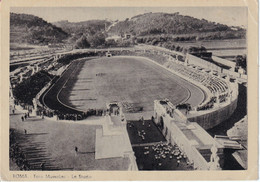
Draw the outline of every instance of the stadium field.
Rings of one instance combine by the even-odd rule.
[[[134,112],[136,108],[143,108],[142,112],[153,111],[153,101],[156,99],[161,99],[168,98],[174,105],[183,102],[187,102],[194,106],[202,102],[204,98],[204,92],[196,86],[188,82],[159,66],[145,59],[138,57],[127,56],[129,57],[116,56],[109,58],[105,57],[93,59],[85,59],[74,61],[67,71],[65,72],[51,90],[45,95],[49,99],[44,99],[52,105],[55,94],[58,101],[66,105],[79,110],[85,111],[88,109],[105,109],[108,102],[119,101],[123,103],[125,112]]]

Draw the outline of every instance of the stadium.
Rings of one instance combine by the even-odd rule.
[[[61,132],[68,133],[62,135],[61,145],[65,145],[67,138],[75,138],[67,144],[73,148],[73,140],[77,141],[77,131],[82,132],[79,146],[90,146],[87,152],[82,152],[82,158],[73,159],[73,152],[65,153],[61,158],[54,153],[45,168],[51,170],[71,169],[76,170],[190,170],[198,169],[205,170],[217,170],[223,168],[225,162],[222,156],[225,148],[242,149],[241,144],[228,139],[223,142],[223,137],[217,140],[208,134],[206,130],[213,128],[229,118],[234,112],[237,106],[238,94],[238,83],[244,82],[242,78],[212,63],[191,55],[152,46],[137,46],[133,48],[96,49],[79,50],[56,54],[39,62],[33,62],[26,67],[27,72],[18,67],[11,74],[11,84],[10,93],[12,110],[20,107],[24,110],[28,110],[31,117],[41,118],[45,120],[36,126],[38,131],[44,128],[49,132],[53,130],[53,137],[57,137]],[[14,85],[26,79],[27,75],[37,75],[39,72],[49,78],[37,89],[37,95],[32,98],[32,102],[25,104],[17,98],[18,91],[13,94]],[[73,166],[68,162],[53,166],[51,160],[58,161],[64,157],[69,161],[74,160]],[[58,149],[52,147],[50,143],[46,150],[50,153]],[[35,163],[33,170],[41,169],[40,163]],[[70,150],[66,147],[61,146],[60,150]],[[48,128],[43,123],[51,124]],[[155,158],[155,162],[148,162]],[[57,131],[58,126],[62,128]],[[228,142],[228,146],[223,144]],[[86,138],[89,142],[84,141]]]

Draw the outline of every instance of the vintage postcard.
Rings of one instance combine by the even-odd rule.
[[[28,181],[143,180],[252,180],[258,178],[258,61],[258,2],[253,0],[221,1],[193,1],[143,0],[139,1],[117,0],[76,1],[62,0],[47,1],[39,0],[2,0],[1,5],[1,158],[1,180]]]

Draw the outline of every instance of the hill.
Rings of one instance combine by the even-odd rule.
[[[109,27],[110,24],[111,26],[111,22],[104,20],[91,20],[79,22],[70,22],[66,20],[62,21],[54,22],[53,24],[62,29],[66,32],[71,35],[69,41],[70,42],[72,43],[79,39],[82,35],[89,36],[91,36],[97,33],[98,32],[104,32],[107,27]]]
[[[103,20],[91,20],[79,22],[70,22],[66,20],[63,21],[53,22],[54,25],[61,28],[66,32],[70,34],[76,33],[80,33],[84,32],[85,33],[94,34],[98,31],[104,31],[107,25],[108,27],[111,23],[109,21]]]
[[[34,15],[22,14],[11,13],[10,16],[10,42],[13,43],[27,43],[32,44],[45,45],[49,43],[60,43],[67,39],[69,35],[60,28],[57,27]]]
[[[102,39],[99,44],[105,44],[104,41],[106,37],[117,35],[122,35],[129,33],[133,35],[136,43],[146,43],[155,45],[159,43],[170,42],[206,40],[212,40],[245,38],[246,34],[246,30],[240,27],[230,27],[226,25],[208,21],[204,19],[200,20],[189,16],[180,15],[179,13],[167,14],[169,13],[147,13],[135,16],[129,19],[122,21],[117,21],[113,22],[105,20],[91,20],[79,22],[60,21],[58,22],[50,23],[36,16],[25,14],[19,14],[11,13],[10,22],[10,43],[25,43],[41,45],[46,45],[50,43],[69,43],[74,45],[81,40],[86,40],[88,46],[96,47],[97,43],[94,41],[98,38]]]
[[[239,27],[230,27],[226,25],[208,21],[202,18],[202,20],[188,16],[180,15],[178,12],[173,14],[163,13],[147,13],[135,16],[130,19],[128,19],[119,22],[108,31],[113,34],[131,33],[132,34],[138,36],[157,35],[162,34],[181,35],[179,34],[186,35],[206,33],[209,35],[216,35],[213,33],[218,33],[224,32],[229,33],[229,36],[236,36],[242,38],[241,36],[245,36],[245,30]],[[220,37],[225,37],[225,34]]]

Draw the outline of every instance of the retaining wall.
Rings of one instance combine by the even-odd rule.
[[[163,121],[164,125],[162,132],[165,137],[166,137],[167,141],[171,143],[171,144],[175,144],[174,143],[178,145],[181,151],[185,153],[191,163],[193,163],[195,169],[204,170],[208,170],[209,168],[209,164],[205,159],[199,152],[192,144],[190,140],[189,140],[175,123],[176,122],[185,122],[182,120],[180,120],[176,118],[174,119],[169,117],[165,112],[163,107],[155,103],[154,108],[155,106],[155,112],[157,113],[155,119],[155,123],[159,123],[160,122],[160,118],[163,117]],[[175,111],[178,109],[174,109],[174,118],[178,115]],[[177,121],[174,120],[177,119]]]
[[[238,88],[230,85],[231,88],[233,92],[233,98],[230,102],[228,101],[222,104],[220,104],[212,109],[204,111],[196,111],[196,113],[187,118],[189,119],[188,120],[192,122],[196,122],[206,130],[214,127],[226,120],[232,115],[235,110],[237,106]],[[238,77],[237,73],[227,70],[222,69],[218,66],[212,63],[206,61],[202,59],[189,54],[188,53],[186,59],[188,60],[189,64],[193,64],[198,65],[205,68],[205,67],[211,69],[221,72],[221,70],[233,75],[236,77]],[[184,76],[180,74],[176,74],[179,76],[185,79],[185,76]],[[201,86],[199,82],[194,85]],[[201,88],[206,91],[209,89]],[[209,92],[207,92],[208,96],[210,95]],[[190,82],[194,82],[192,81],[189,79]]]
[[[206,130],[212,128],[216,126],[222,122],[228,119],[232,115],[235,110],[237,106],[237,95],[236,98],[233,100],[232,100],[230,104],[226,104],[225,106],[220,106],[211,110],[207,111],[206,110],[204,115],[202,112],[204,111],[199,111],[200,115],[188,117],[188,120],[191,122],[196,122]]]

